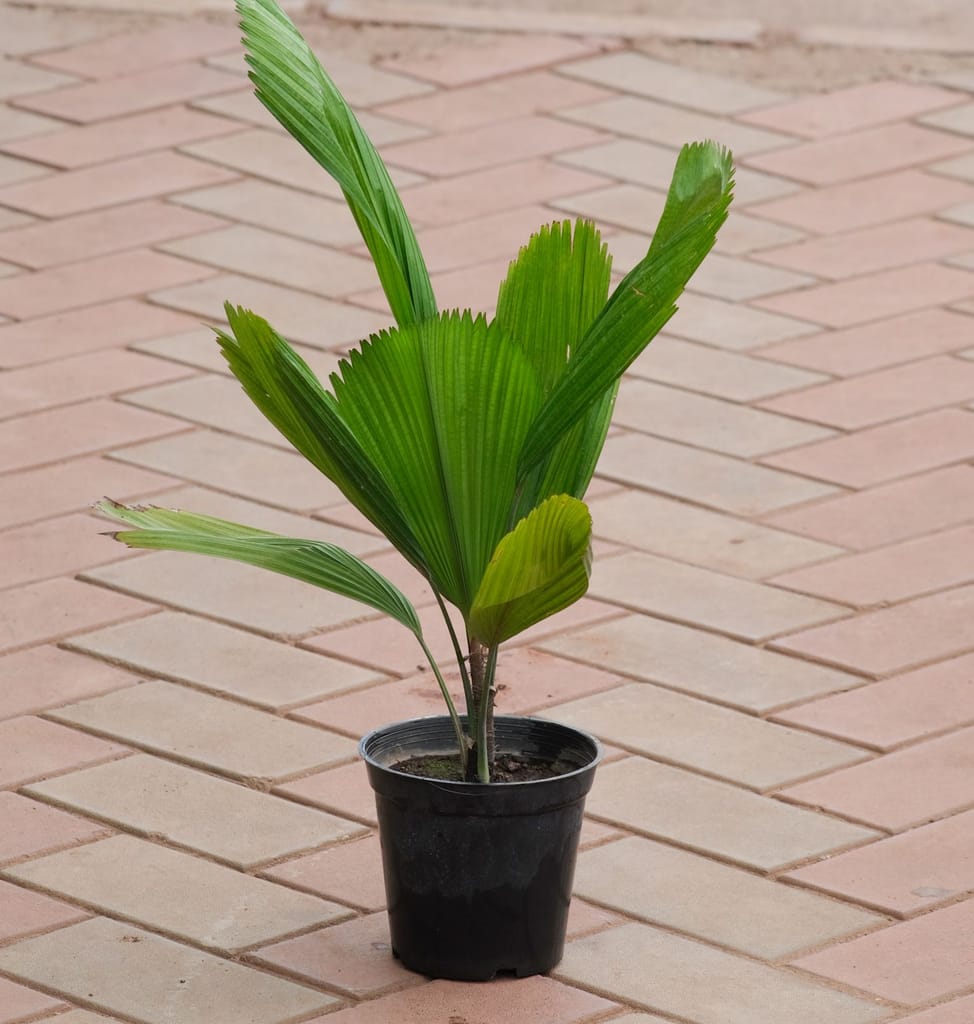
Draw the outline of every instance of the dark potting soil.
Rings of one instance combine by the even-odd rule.
[[[573,770],[577,766],[511,754],[498,754],[491,776],[491,783],[512,783],[554,778]],[[457,758],[440,755],[425,755],[406,759],[393,765],[392,769],[414,776],[446,781],[463,781]]]

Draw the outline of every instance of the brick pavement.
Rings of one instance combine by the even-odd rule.
[[[353,740],[372,724],[438,709],[436,691],[402,634],[348,601],[248,568],[164,553],[130,554],[102,537],[86,506],[100,495],[159,501],[344,544],[396,579],[430,618],[431,593],[249,407],[201,326],[227,297],[268,314],[323,374],[347,346],[388,319],[374,274],[332,183],[274,129],[245,86],[231,26],[180,21],[138,34],[40,32],[22,11],[0,77],[0,911],[0,1021],[282,1024],[289,1021],[684,1024],[968,1024],[974,1014],[974,414],[974,98],[949,83],[886,81],[805,97],[677,68],[603,39],[513,35],[468,49],[370,64],[338,54],[331,64],[390,162],[430,262],[440,300],[489,308],[505,262],[541,221],[574,213],[599,220],[622,269],[644,252],[679,141],[706,134],[731,144],[739,156],[739,197],[720,242],[668,329],[630,371],[592,495],[599,559],[588,599],[514,643],[502,659],[502,711],[539,712],[593,728],[611,750],[589,802],[567,956],[553,977],[475,986],[425,982],[389,957],[372,806]]]

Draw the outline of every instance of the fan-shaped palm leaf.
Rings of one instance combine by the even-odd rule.
[[[339,184],[374,260],[376,270],[398,323],[407,324],[435,315],[436,306],[428,273],[412,228],[386,168],[349,107],[291,21],[272,0],[237,0],[250,74],[257,96],[270,112]]]
[[[576,357],[588,329],[604,305],[609,291],[611,259],[597,229],[589,222],[579,221],[573,226],[567,221],[542,227],[521,250],[500,287],[496,317],[536,367],[546,397],[563,376],[572,358]],[[581,498],[587,489],[607,432],[616,389],[612,383],[601,400],[589,409],[535,468],[530,485],[521,488],[517,517],[524,515],[549,496],[568,493]]]
[[[219,557],[246,563],[300,580],[366,604],[393,617],[422,640],[422,632],[415,609],[406,597],[387,579],[349,552],[323,541],[290,538],[212,517],[176,510],[147,506],[125,506],[108,498],[95,505],[96,510],[134,528],[113,533],[114,538],[133,548],[175,550]]]
[[[518,452],[542,401],[536,373],[522,351],[512,343],[499,324],[453,313],[375,336],[351,353],[332,377],[336,410],[386,483],[400,513],[419,546],[435,588],[466,615],[495,546],[511,526]]]
[[[714,243],[732,198],[733,169],[729,152],[711,142],[685,145],[678,156],[665,208],[646,257],[622,280],[578,347],[578,352],[547,397],[545,405],[534,424],[520,456],[519,479],[524,480],[582,416],[604,395],[676,311],[676,300]]]

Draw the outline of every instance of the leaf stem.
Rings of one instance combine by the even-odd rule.
[[[426,656],[433,671],[445,702],[452,722],[457,742],[460,767],[461,778],[465,777],[469,751],[469,742],[453,701],[441,672],[426,643],[422,636],[417,634],[417,638]]]
[[[480,696],[480,706],[477,724],[477,738],[476,742],[477,760],[477,774],[480,781],[487,784],[490,780],[490,772],[494,758],[493,709],[494,681],[498,651],[498,644],[488,649],[483,681]]]
[[[433,591],[442,614],[453,646],[463,686],[468,718],[472,720],[474,716],[474,705],[470,679],[464,654],[444,601],[438,589],[434,587]]]

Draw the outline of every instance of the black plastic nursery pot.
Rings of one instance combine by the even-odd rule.
[[[532,781],[484,784],[426,779],[394,770],[391,766],[418,755],[451,755],[457,747],[450,719],[445,716],[408,721],[380,728],[363,737],[359,747],[375,794],[393,952],[407,968],[432,977],[481,982],[501,973],[522,977],[552,970],[562,957],[584,802],[603,752],[597,740],[581,731],[549,721],[518,717],[495,718],[497,752],[543,759],[566,769],[556,777]]]

